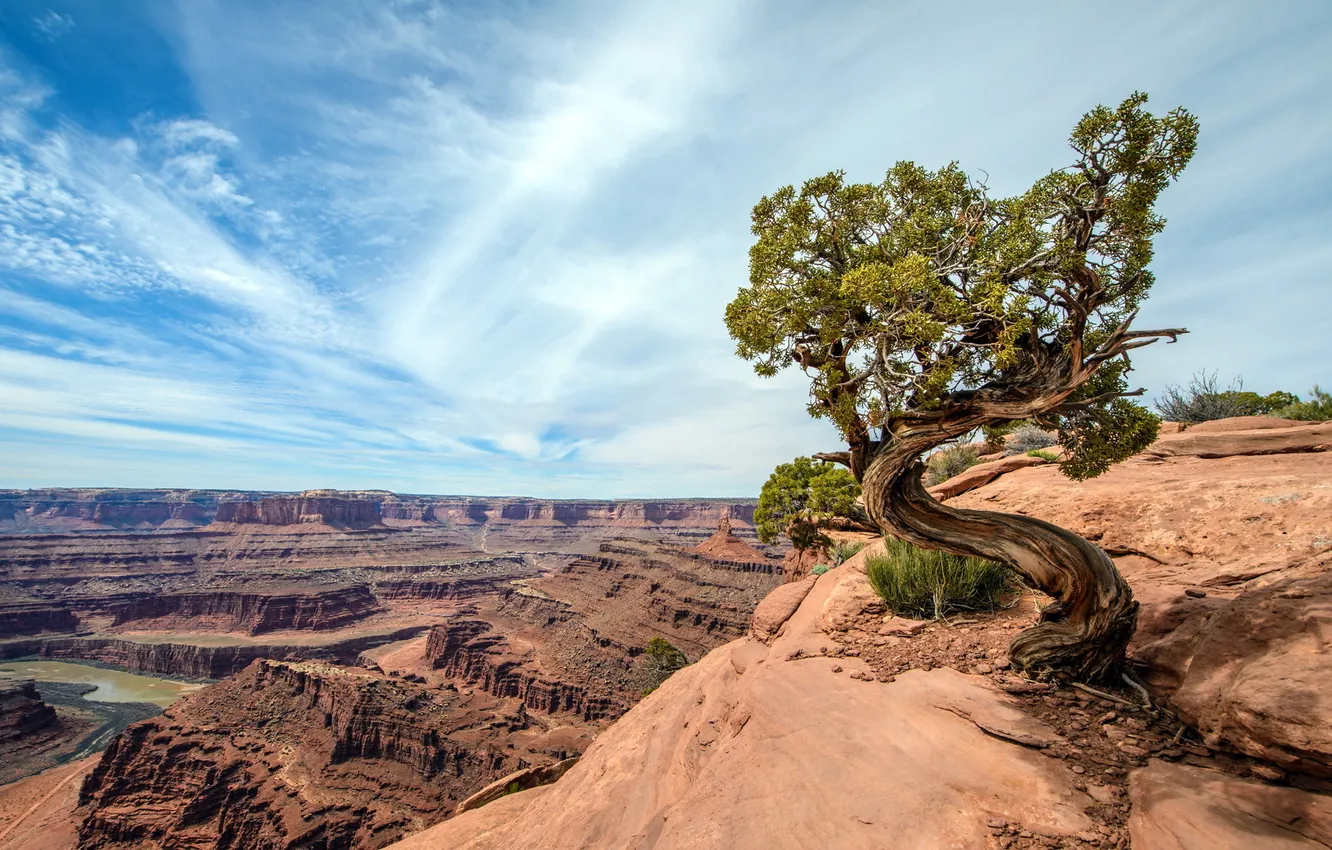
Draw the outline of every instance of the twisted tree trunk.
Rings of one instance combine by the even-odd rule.
[[[1005,563],[1056,601],[1043,610],[1038,624],[1019,635],[1010,646],[1009,657],[1015,668],[1036,678],[1070,678],[1082,681],[1104,680],[1118,675],[1125,659],[1126,647],[1136,628],[1138,606],[1128,586],[1108,556],[1099,547],[1071,532],[1044,521],[1019,515],[954,508],[939,503],[926,492],[921,480],[921,454],[944,440],[937,434],[897,440],[881,449],[865,469],[862,486],[867,513],[883,532],[924,547]]]

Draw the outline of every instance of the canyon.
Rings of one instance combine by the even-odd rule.
[[[735,502],[575,503],[329,494],[251,497],[306,500],[304,507],[216,515],[198,527],[37,531],[25,520],[4,537],[3,582],[19,633],[0,641],[3,658],[64,657],[219,680],[120,732],[102,754],[0,787],[0,847],[461,848],[858,848],[1317,848],[1332,845],[1332,656],[1325,639],[1332,622],[1332,426],[1254,417],[1166,430],[1150,449],[1089,482],[1068,481],[1046,458],[996,459],[934,489],[948,504],[1036,516],[1078,531],[1108,552],[1142,604],[1126,681],[1086,689],[1016,677],[1005,655],[1010,639],[1037,619],[1045,599],[1027,590],[1012,607],[921,623],[893,615],[870,587],[866,564],[879,542],[850,530],[835,535],[868,548],[818,575],[760,542]],[[664,637],[691,662],[646,696],[645,644]],[[21,686],[13,697],[35,728],[45,715]],[[26,816],[11,803],[49,788],[47,805]],[[337,511],[336,499],[374,501],[377,515]]]
[[[591,502],[398,496],[380,492],[253,494],[212,491],[8,491],[0,499],[0,661],[36,658],[110,665],[131,672],[217,682],[116,734],[69,802],[80,846],[379,847],[446,817],[462,800],[507,774],[566,763],[639,698],[642,686],[637,657],[652,637],[665,637],[693,658],[745,632],[752,607],[781,579],[781,549],[759,546],[748,523],[754,504],[741,501]],[[717,532],[726,523],[725,540],[748,536],[749,564],[693,551]]]

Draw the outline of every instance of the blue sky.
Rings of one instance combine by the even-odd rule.
[[[1157,244],[1157,286],[1142,324],[1190,327],[1188,338],[1140,352],[1135,380],[1153,393],[1203,367],[1263,392],[1332,383],[1332,179],[1332,3],[1310,2],[935,3],[833,2],[508,3],[26,2],[0,5],[0,486],[330,487],[574,497],[753,495],[775,463],[837,445],[829,426],[807,420],[799,375],[761,381],[734,355],[720,313],[745,278],[749,207],[765,192],[835,168],[872,181],[899,158],[985,171],[995,192],[1015,192],[1071,158],[1063,140],[1082,111],[1144,89],[1157,111],[1184,104],[1201,118],[1201,151],[1161,204],[1171,223]]]

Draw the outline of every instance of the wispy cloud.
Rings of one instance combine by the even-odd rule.
[[[1332,11],[1314,1],[1259,15],[1242,4],[1123,5],[1114,13],[1063,6],[1058,16],[993,7],[855,3],[823,8],[743,2],[481,5],[340,2],[303,7],[202,0],[170,6],[129,4],[124,14],[168,54],[106,68],[75,48],[110,24],[36,6],[0,44],[0,398],[0,486],[75,483],[296,487],[314,485],[582,496],[753,493],[774,464],[836,443],[828,426],[807,420],[799,375],[761,382],[732,353],[720,312],[745,279],[749,208],[762,193],[836,167],[870,181],[899,157],[986,170],[999,191],[1014,191],[1068,157],[1062,138],[1085,108],[1145,88],[1158,108],[1189,105],[1203,121],[1202,152],[1164,204],[1171,223],[1157,253],[1159,287],[1144,319],[1193,329],[1181,345],[1141,353],[1139,379],[1153,390],[1202,366],[1244,376],[1251,388],[1304,390],[1328,360],[1329,312],[1298,308],[1326,288],[1328,205],[1313,189],[1330,176],[1321,148],[1332,107]],[[89,97],[114,72],[115,102]]]

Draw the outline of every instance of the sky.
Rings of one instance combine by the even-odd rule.
[[[580,498],[754,496],[776,463],[840,447],[832,427],[805,414],[807,384],[798,372],[761,380],[734,353],[721,313],[747,279],[750,207],[765,193],[840,168],[854,181],[876,181],[898,159],[983,173],[996,194],[1012,194],[1072,159],[1067,133],[1086,109],[1146,90],[1154,112],[1184,105],[1201,119],[1199,154],[1158,206],[1170,223],[1157,242],[1155,290],[1140,319],[1142,327],[1189,327],[1188,337],[1135,352],[1133,381],[1153,396],[1202,368],[1261,392],[1332,384],[1332,4],[1323,0],[1079,3],[680,0],[619,3],[252,2],[248,0],[6,2],[0,5],[0,487],[92,486],[269,489],[335,488]]]

